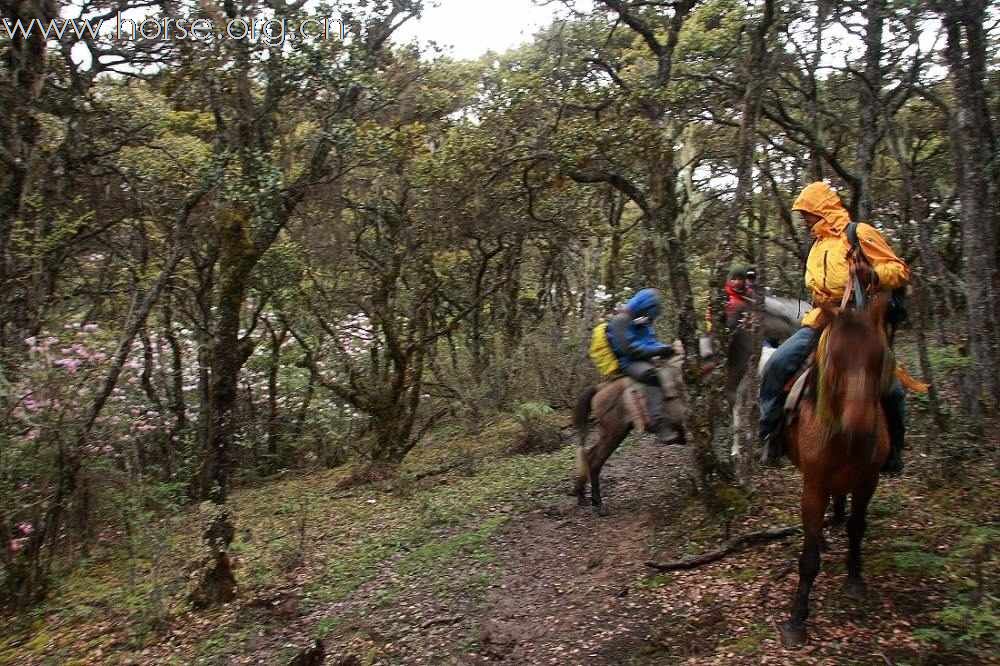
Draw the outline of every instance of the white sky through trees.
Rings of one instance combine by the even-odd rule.
[[[538,6],[531,0],[437,0],[429,3],[419,19],[409,21],[396,33],[394,41],[401,43],[416,40],[422,44],[432,41],[443,47],[451,47],[444,52],[457,59],[474,59],[491,50],[499,53],[531,40],[533,33],[550,22],[565,8],[561,3],[552,3],[546,6]]]

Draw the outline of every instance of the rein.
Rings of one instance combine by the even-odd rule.
[[[854,307],[859,310],[864,310],[867,305],[867,301],[865,291],[862,287],[857,272],[857,262],[862,261],[866,261],[866,259],[859,259],[855,251],[856,247],[852,245],[851,249],[848,251],[849,271],[849,275],[840,306],[841,310],[845,308],[854,296]],[[864,257],[863,252],[860,256]]]

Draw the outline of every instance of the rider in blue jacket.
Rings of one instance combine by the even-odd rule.
[[[648,288],[640,291],[631,298],[623,309],[610,319],[607,330],[608,341],[619,362],[620,369],[628,376],[643,384],[646,390],[652,432],[662,436],[666,431],[663,413],[664,398],[657,369],[650,361],[655,357],[670,357],[674,353],[672,347],[656,339],[652,324],[661,311],[661,297],[658,290]]]

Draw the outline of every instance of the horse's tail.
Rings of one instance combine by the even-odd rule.
[[[598,390],[598,386],[589,386],[579,396],[574,412],[574,418],[573,422],[579,438],[578,443],[581,447],[585,446],[587,437],[589,432],[589,425],[591,410],[591,403]]]

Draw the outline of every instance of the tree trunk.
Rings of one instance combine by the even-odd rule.
[[[169,401],[174,420],[166,444],[167,449],[164,453],[165,473],[167,480],[174,480],[175,468],[174,456],[177,449],[181,434],[187,429],[187,414],[184,396],[184,378],[183,374],[184,362],[183,351],[173,329],[172,291],[168,291],[163,306],[163,329],[164,335],[170,348],[171,357],[169,389]]]
[[[753,31],[751,49],[747,57],[741,120],[737,143],[737,183],[730,215],[730,228],[739,228],[742,219],[746,213],[748,229],[753,227],[752,202],[754,153],[756,145],[756,128],[763,89],[768,80],[769,58],[767,38],[775,17],[774,0],[765,0],[762,17]],[[751,335],[751,353],[748,367],[736,393],[736,400],[732,407],[733,446],[731,451],[732,461],[737,478],[745,484],[749,479],[749,454],[756,430],[753,415],[756,393],[756,365],[762,338],[759,327],[753,327]],[[735,249],[732,244],[732,234],[724,234],[715,285],[725,284],[728,270],[734,258]],[[718,308],[713,326],[720,349],[729,349],[729,335],[724,308]],[[717,406],[713,411],[726,411]],[[716,398],[722,394],[717,392],[712,394]]]
[[[210,373],[206,449],[201,475],[201,497],[219,504],[225,503],[230,487],[230,478],[233,468],[231,447],[235,429],[234,410],[237,398],[240,370],[252,352],[252,342],[239,339],[240,319],[250,273],[259,256],[254,252],[247,236],[249,219],[249,211],[235,207],[221,210],[218,221],[221,241],[219,263],[220,267],[218,299],[215,314],[218,322],[212,339],[210,357]]]
[[[824,173],[822,152],[815,142],[819,141],[823,131],[821,116],[819,112],[819,95],[817,79],[817,74],[823,52],[823,40],[826,22],[830,9],[830,4],[828,0],[820,0],[816,3],[817,11],[815,34],[815,44],[808,70],[808,93],[806,105],[811,134],[815,140],[809,153],[809,179],[815,181],[824,179]]]
[[[868,0],[865,7],[866,26],[865,39],[865,69],[860,85],[860,96],[861,134],[857,149],[857,165],[858,187],[854,189],[850,209],[852,219],[867,222],[871,219],[872,209],[871,180],[875,159],[876,150],[880,137],[880,120],[882,113],[880,106],[880,95],[883,85],[883,78],[881,65],[883,46],[883,31],[885,8],[885,0]]]
[[[946,55],[955,92],[958,140],[952,142],[959,173],[967,323],[966,327],[968,351],[971,360],[965,385],[976,395],[967,395],[966,403],[974,423],[981,427],[983,403],[995,409],[998,403],[998,362],[996,356],[996,295],[994,291],[997,253],[994,224],[995,193],[989,167],[995,154],[995,142],[986,101],[986,41],[983,28],[986,6],[985,0],[966,0],[962,2],[945,3],[944,23],[947,33]]]
[[[621,261],[622,239],[621,221],[625,202],[624,198],[613,189],[609,187],[609,208],[608,223],[610,230],[610,239],[608,257],[605,266],[604,285],[609,295],[611,305],[616,305],[620,297],[619,276],[621,272]]]
[[[929,354],[926,331],[928,327],[928,320],[927,316],[928,308],[927,297],[928,291],[925,285],[919,283],[914,290],[914,298],[916,321],[915,331],[919,360],[923,381],[929,385],[928,392],[928,398],[932,416],[937,427],[943,432],[947,427],[942,409]]]
[[[21,339],[20,330],[24,323],[9,315],[15,310],[10,307],[18,297],[17,290],[10,290],[8,283],[11,261],[9,245],[14,225],[20,214],[37,143],[41,133],[41,125],[36,117],[38,101],[42,93],[45,81],[47,42],[41,30],[33,30],[27,38],[15,36],[6,43],[7,60],[3,77],[0,81],[0,105],[4,109],[0,116],[0,157],[3,167],[0,171],[0,290],[0,307],[5,313],[0,319],[0,348],[7,347],[10,341]],[[59,4],[53,0],[29,0],[17,3],[4,3],[0,17],[13,22],[20,20],[25,25],[36,19],[42,26],[59,17]],[[12,323],[15,330],[7,330]]]
[[[280,460],[279,451],[279,440],[281,435],[279,421],[278,398],[278,374],[281,362],[281,349],[287,336],[287,329],[281,331],[280,334],[275,331],[269,322],[265,319],[265,325],[268,330],[271,344],[271,353],[268,371],[268,392],[267,399],[268,403],[267,424],[267,459],[265,467],[270,472],[277,468]]]

